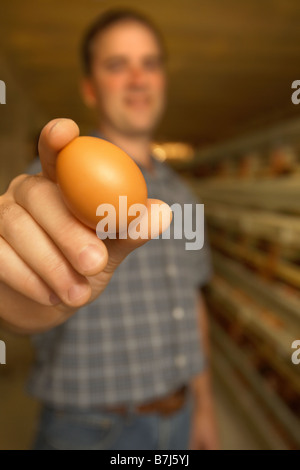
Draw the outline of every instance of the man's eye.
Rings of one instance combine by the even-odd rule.
[[[145,68],[148,70],[159,70],[161,67],[161,63],[158,61],[150,61],[145,63]]]
[[[119,62],[117,63],[113,63],[109,64],[107,68],[109,69],[107,70],[114,71],[118,71],[122,69],[124,64]]]

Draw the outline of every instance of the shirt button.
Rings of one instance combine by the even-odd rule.
[[[167,275],[171,277],[175,277],[177,273],[177,269],[175,265],[171,264],[169,265],[167,265],[166,270]]]
[[[179,356],[175,357],[175,361],[174,359],[175,365],[179,368],[183,368],[186,364],[186,357],[182,355],[177,355]]]
[[[172,312],[174,318],[178,320],[182,319],[184,317],[185,313],[183,308],[181,307],[175,307]]]

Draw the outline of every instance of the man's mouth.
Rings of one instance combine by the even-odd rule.
[[[142,108],[149,105],[150,101],[150,99],[148,98],[127,98],[129,99],[125,99],[125,104],[128,106],[136,108]]]

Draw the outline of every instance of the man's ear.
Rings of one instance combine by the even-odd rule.
[[[90,108],[94,108],[96,105],[96,98],[95,89],[91,78],[86,76],[80,79],[80,88],[81,94],[83,98],[84,103]]]

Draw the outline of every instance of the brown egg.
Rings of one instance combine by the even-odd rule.
[[[121,213],[121,217],[127,217],[127,226],[135,217],[128,217],[128,208],[134,204],[143,204],[146,208],[147,200],[147,186],[142,173],[133,159],[117,146],[105,140],[96,137],[83,136],[76,138],[60,151],[57,159],[56,166],[57,183],[61,190],[65,202],[73,214],[83,223],[94,230],[101,219],[96,213],[98,206],[102,204],[110,204],[115,208],[116,218],[116,232],[119,232],[119,196],[127,196],[127,206],[126,215]]]

